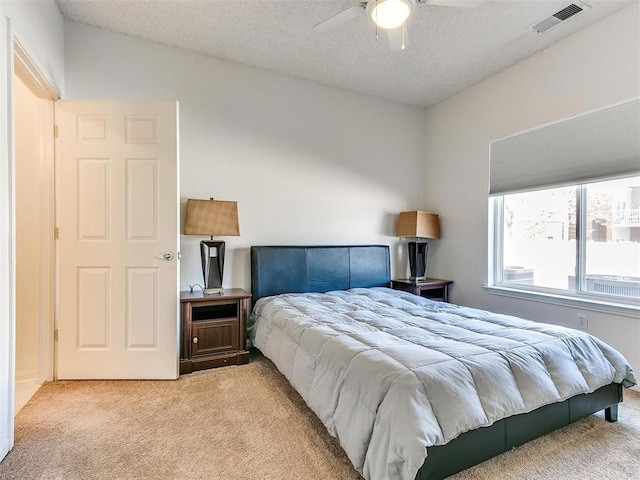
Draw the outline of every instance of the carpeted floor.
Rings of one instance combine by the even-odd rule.
[[[145,479],[306,480],[356,480],[360,478],[337,443],[270,362],[258,354],[249,365],[204,371],[181,377],[178,381],[64,381],[45,384],[16,418],[16,445],[0,465],[0,479],[33,480]],[[457,480],[478,479],[640,479],[640,393],[626,391],[625,403],[620,407],[620,422],[610,424],[597,414],[452,477]]]

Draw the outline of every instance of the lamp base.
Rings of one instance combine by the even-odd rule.
[[[416,241],[408,241],[408,249],[410,273],[410,280],[416,282],[425,279],[426,275],[427,263],[428,245],[426,242],[416,239]]]
[[[204,281],[205,285],[203,291],[205,295],[216,294],[221,294],[223,289],[222,284],[224,265],[225,245],[225,241],[200,241],[202,266]]]
[[[208,288],[203,290],[203,294],[206,295],[221,295],[224,293],[224,289],[222,288]]]

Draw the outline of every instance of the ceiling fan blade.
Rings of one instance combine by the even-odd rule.
[[[393,29],[387,30],[388,39],[391,52],[395,52],[405,50],[409,45],[409,37],[407,28],[405,24],[400,27]]]
[[[335,28],[342,24],[352,20],[361,15],[366,10],[366,2],[361,2],[360,4],[347,9],[313,26],[312,29],[323,33]]]
[[[424,3],[428,5],[446,6],[450,7],[471,8],[476,8],[482,4],[485,0],[426,0]]]

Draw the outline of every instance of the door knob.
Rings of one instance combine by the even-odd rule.
[[[160,255],[156,255],[155,258],[158,259],[163,259],[167,261],[172,261],[174,258],[174,253],[170,251]]]

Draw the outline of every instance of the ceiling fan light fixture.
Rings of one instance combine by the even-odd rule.
[[[383,29],[393,29],[402,25],[407,19],[413,11],[414,4],[414,0],[377,0],[370,3],[369,15],[377,26]]]

